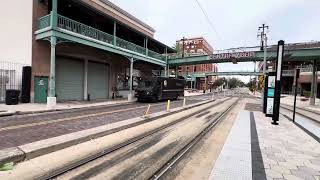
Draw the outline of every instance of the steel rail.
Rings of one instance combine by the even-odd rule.
[[[221,121],[230,110],[237,104],[240,99],[239,97],[237,100],[237,101],[227,108],[228,109],[220,113],[218,117],[213,119],[211,123],[201,132],[192,140],[185,146],[163,166],[152,176],[148,178],[152,180],[157,180],[159,179],[169,171],[173,166],[183,158],[185,154],[191,150],[204,136],[214,127],[221,122]]]
[[[90,156],[78,161],[71,164],[63,167],[54,171],[54,172],[44,175],[41,177],[38,178],[47,180],[50,179],[55,179],[60,176],[68,172],[88,163],[93,161],[106,155],[121,149],[130,145],[136,142],[152,135],[158,132],[168,128],[179,123],[188,119],[188,117],[193,116],[199,113],[199,111],[190,114],[182,117],[177,120],[150,131],[142,134],[138,136],[120,144],[114,146],[110,148],[105,149],[98,153]],[[222,104],[218,103],[213,105],[211,106],[214,107]],[[231,100],[233,98],[225,98],[227,99],[223,102]]]
[[[297,112],[296,110],[296,114],[300,114],[299,115],[304,117],[316,123],[320,124],[320,121],[313,118],[307,115],[300,112]],[[313,115],[318,115],[320,119],[320,113],[315,112],[313,111],[300,108],[296,107],[298,109],[301,111],[306,111],[304,112],[315,114]],[[289,108],[291,106],[285,105],[281,105],[280,107],[282,108],[293,112],[293,110]]]

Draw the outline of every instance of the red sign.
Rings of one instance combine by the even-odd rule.
[[[210,57],[213,59],[233,59],[246,58],[255,57],[255,52],[237,52],[235,53],[228,53],[214,54]]]

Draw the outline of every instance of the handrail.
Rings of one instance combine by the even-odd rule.
[[[50,19],[51,15],[49,14],[45,16],[44,16],[40,18],[39,17],[38,24],[38,31],[39,29],[43,29],[49,27],[50,27],[51,24]]]
[[[60,15],[57,16],[58,22],[57,27],[63,29],[88,37],[107,43],[111,45],[115,45],[113,43],[114,36],[112,35],[92,27],[79,22],[64,16]],[[144,55],[146,55],[146,48],[140,46],[131,42],[125,40],[118,37],[116,37],[116,42],[115,46],[135,52]],[[49,14],[38,19],[38,30],[40,30],[50,26],[50,20],[51,14]],[[166,56],[155,52],[150,50],[148,50],[148,56],[159,60],[164,61],[166,60]]]
[[[100,30],[96,29],[84,24],[71,19],[60,15],[58,15],[58,27],[64,29],[92,38],[97,40],[102,41],[107,43],[112,44],[113,40],[113,36]]]

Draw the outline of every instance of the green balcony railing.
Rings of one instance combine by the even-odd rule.
[[[165,55],[162,55],[151,50],[148,50],[148,56],[152,57],[156,59],[161,59],[159,60],[165,61],[166,59]]]
[[[43,29],[49,27],[50,27],[50,14],[45,16],[44,16],[40,18],[39,17],[38,24],[38,30]]]
[[[97,29],[84,24],[63,16],[59,15],[58,16],[57,27],[63,29],[88,37],[113,45],[113,39],[114,36]],[[146,48],[140,46],[130,42],[117,37],[116,38],[116,46],[125,49],[144,55],[146,55]],[[51,16],[50,14],[43,17],[39,18],[38,23],[38,30],[43,29],[47,27],[50,27],[50,22]],[[148,50],[148,56],[157,59],[164,61],[167,60],[165,56],[150,50]]]
[[[71,31],[75,33],[101,41],[111,44],[112,44],[113,40],[113,36],[109,34],[99,30],[86,25],[73,20],[69,18],[58,15],[58,27],[64,29]]]
[[[119,47],[133,51],[141,54],[145,54],[146,50],[146,49],[133,43],[127,41],[117,37],[116,40],[117,43],[115,44]]]

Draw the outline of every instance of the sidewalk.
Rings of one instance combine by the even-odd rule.
[[[216,162],[211,174],[210,179],[230,179],[234,180],[241,179],[249,180],[251,179],[258,180],[273,179],[300,180],[304,179],[316,180],[320,180],[320,144],[297,126],[282,116],[280,116],[279,126],[271,125],[271,119],[264,116],[264,114],[251,108],[246,108],[247,110],[240,113]],[[249,100],[250,107],[259,106],[257,101]]]
[[[0,104],[0,116],[3,115],[7,115],[19,113],[17,114],[24,114],[37,113],[54,111],[61,110],[65,110],[83,108],[99,106],[113,105],[122,104],[128,103],[127,99],[118,99],[116,100],[95,101],[72,101],[68,102],[58,103],[54,109],[49,109],[46,104],[28,103],[25,104],[21,103],[17,105],[10,105]]]

